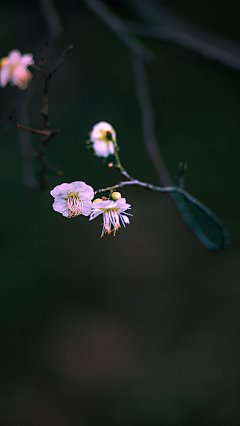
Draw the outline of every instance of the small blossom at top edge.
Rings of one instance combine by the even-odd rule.
[[[0,59],[0,86],[5,87],[9,83],[14,86],[18,86],[22,90],[27,88],[28,84],[32,77],[31,72],[26,68],[30,65],[34,65],[33,54],[28,54],[22,55],[19,50],[12,50],[7,57]]]
[[[92,130],[90,133],[90,139],[93,145],[93,147],[94,151],[97,156],[106,158],[110,155],[114,155],[114,147],[113,142],[117,141],[116,140],[116,133],[114,129],[111,125],[112,124],[102,121],[93,126]]]

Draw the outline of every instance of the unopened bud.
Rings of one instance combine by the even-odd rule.
[[[94,203],[99,202],[103,200],[99,198],[96,199],[92,202]]]
[[[119,192],[113,192],[112,191],[111,196],[114,201],[116,201],[121,198],[121,193]]]
[[[114,165],[113,162],[109,162],[111,163],[108,163],[108,166],[109,168],[113,168]]]

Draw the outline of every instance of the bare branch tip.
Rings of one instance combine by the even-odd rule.
[[[50,43],[48,40],[45,44],[45,46],[44,44],[41,48],[41,50],[45,50],[48,46]]]
[[[14,122],[14,123],[16,127],[19,127],[19,125],[15,119],[11,116],[8,117]]]

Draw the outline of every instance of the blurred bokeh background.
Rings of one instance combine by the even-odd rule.
[[[171,197],[130,186],[121,192],[132,206],[131,224],[117,233],[116,237],[106,236],[101,239],[101,217],[90,223],[86,217],[67,220],[52,210],[50,191],[30,193],[24,184],[22,154],[19,138],[22,131],[15,128],[8,115],[19,116],[23,109],[31,127],[42,128],[42,118],[40,114],[43,78],[35,72],[31,86],[24,92],[10,86],[0,90],[0,164],[2,204],[1,216],[0,357],[0,426],[194,426],[230,426],[240,424],[240,371],[239,367],[240,279],[240,206],[238,190],[240,177],[240,76],[236,58],[240,43],[240,5],[238,0],[193,2],[189,0],[149,1],[149,11],[154,6],[178,19],[187,20],[190,26],[206,31],[223,45],[226,53],[235,48],[230,67],[161,38],[137,35],[138,39],[155,54],[155,59],[146,63],[155,117],[155,127],[158,143],[172,179],[177,183],[178,164],[183,158],[187,158],[189,166],[186,177],[186,189],[219,215],[230,231],[231,247],[216,253],[208,253],[182,219]],[[112,170],[84,146],[88,133],[94,124],[102,120],[110,122],[117,131],[123,164],[132,176],[159,185],[156,172],[147,154],[142,129],[142,118],[136,94],[134,77],[129,50],[118,37],[88,6],[87,1],[56,0],[54,5],[63,33],[55,39],[46,17],[53,3],[48,1],[0,0],[0,58],[15,48],[39,58],[40,47],[47,40],[51,41],[46,67],[51,68],[71,42],[74,48],[51,81],[50,90],[50,120],[53,128],[60,128],[61,132],[48,144],[48,161],[65,172],[63,177],[49,175],[49,190],[60,183],[83,180],[96,189],[116,183],[120,179],[117,170]],[[104,4],[124,22],[150,22],[149,15],[136,5],[146,6],[146,2],[106,0]],[[32,135],[32,143],[35,150],[40,149],[39,135]]]

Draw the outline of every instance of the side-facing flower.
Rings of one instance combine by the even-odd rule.
[[[115,236],[117,230],[121,227],[121,222],[124,227],[131,222],[130,221],[127,215],[131,215],[128,213],[126,213],[126,210],[130,209],[131,205],[126,203],[126,198],[121,198],[116,201],[111,200],[101,201],[103,200],[93,202],[91,215],[89,220],[95,219],[98,215],[103,214],[103,227],[101,237],[106,233],[110,234],[112,231],[114,236]]]
[[[94,196],[94,192],[92,187],[81,181],[78,181],[70,183],[63,183],[55,187],[50,193],[54,198],[54,202],[52,206],[54,210],[60,213],[65,217],[71,218],[80,215],[89,216],[91,212],[92,203],[91,201]]]
[[[26,68],[30,65],[34,65],[33,54],[28,54],[22,55],[19,50],[12,50],[7,57],[0,59],[0,86],[5,87],[8,82],[19,87],[22,90],[27,88],[29,82],[32,77],[31,72]]]
[[[108,123],[102,121],[93,126],[93,128],[91,132],[90,133],[90,139],[93,145],[93,147],[94,151],[97,156],[106,158],[110,155],[114,155],[114,147],[113,142],[117,141],[116,140],[116,133],[112,126]]]

